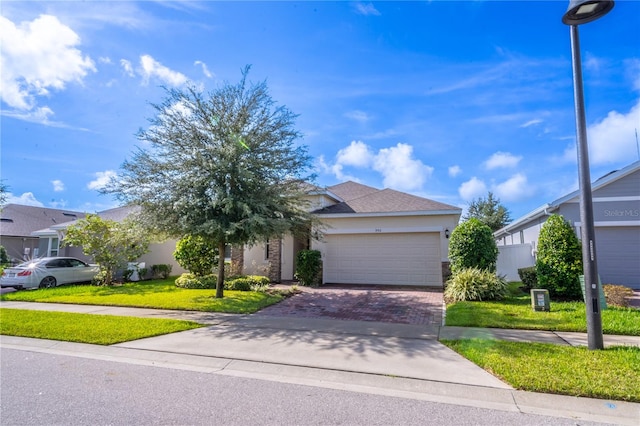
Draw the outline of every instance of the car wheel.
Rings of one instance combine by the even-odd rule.
[[[45,277],[41,282],[40,281],[39,288],[51,288],[56,287],[57,283],[55,278],[51,276],[47,276],[49,277]]]

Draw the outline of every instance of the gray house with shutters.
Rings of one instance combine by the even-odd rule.
[[[593,209],[594,213],[596,249],[598,272],[603,284],[619,284],[640,290],[640,161],[633,163],[622,169],[609,173],[592,183]],[[507,275],[507,279],[519,280],[516,269],[534,265],[538,238],[542,225],[551,214],[561,214],[574,228],[580,239],[580,231],[579,192],[575,191],[563,197],[542,206],[494,233],[500,252],[498,260],[498,272]]]

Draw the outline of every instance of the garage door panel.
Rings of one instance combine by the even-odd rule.
[[[439,233],[417,233],[413,234],[365,234],[331,235],[326,237],[326,247],[324,263],[324,281],[329,283],[377,284],[398,285],[424,285],[441,287],[442,283],[441,271],[440,238]]]

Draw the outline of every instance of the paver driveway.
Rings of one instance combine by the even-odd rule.
[[[371,321],[421,325],[442,325],[443,307],[442,291],[421,289],[373,286],[323,286],[318,288],[301,287],[302,292],[276,304],[259,311],[256,315],[261,315],[298,318],[325,318],[345,320]]]

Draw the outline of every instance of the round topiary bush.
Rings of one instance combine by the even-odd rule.
[[[462,270],[468,268],[476,268],[492,272],[496,272],[496,265],[498,254],[498,249],[490,228],[475,218],[471,218],[457,226],[452,232],[449,245],[449,255],[451,271],[453,275]]]
[[[578,277],[582,272],[582,259],[581,246],[575,233],[571,226],[562,216],[553,214],[549,217],[542,227],[538,242],[538,250],[536,263],[537,287],[549,290],[550,297],[558,299],[575,300],[582,300],[582,294]]]
[[[177,262],[184,268],[196,276],[203,276],[211,274],[213,270],[218,264],[218,250],[215,242],[204,238],[200,236],[191,235],[187,235],[177,242],[174,256]]]

